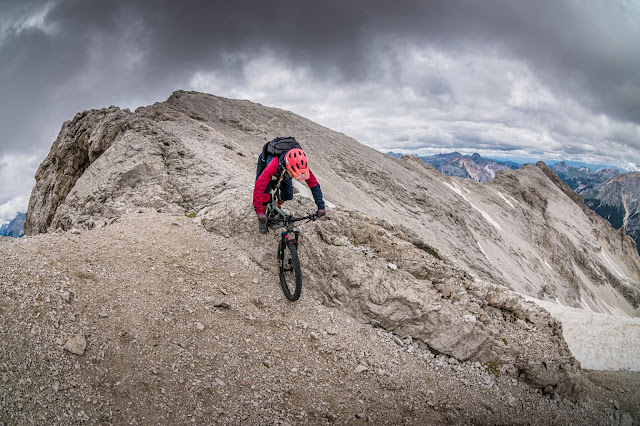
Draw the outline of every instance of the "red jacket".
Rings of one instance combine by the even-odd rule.
[[[278,158],[274,158],[266,167],[262,173],[255,182],[253,197],[253,204],[257,213],[259,214],[264,213],[263,204],[270,202],[270,193],[264,193],[272,177],[278,173],[280,163]],[[309,176],[305,181],[310,188],[319,187],[319,183],[311,171],[309,169]],[[311,191],[314,192],[314,199],[316,198],[315,193],[316,192],[320,193],[320,200],[322,200],[322,196],[320,191]]]

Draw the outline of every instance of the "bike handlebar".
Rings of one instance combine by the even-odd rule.
[[[292,223],[305,220],[315,221],[318,217],[318,215],[319,214],[315,213],[304,217],[295,218],[290,216],[282,218],[269,218],[269,222],[291,223]]]

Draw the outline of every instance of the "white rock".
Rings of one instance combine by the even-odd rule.
[[[368,370],[368,367],[365,366],[361,364],[355,368],[355,372],[357,373],[361,373]]]
[[[77,334],[68,340],[64,345],[64,349],[76,355],[83,355],[86,349],[86,345],[87,345],[85,337],[81,334]]]
[[[211,296],[208,296],[204,298],[204,299],[206,303],[211,305],[215,307],[228,308],[232,307],[228,304],[228,303],[221,299],[216,298]]]
[[[398,266],[396,264],[392,263],[388,263],[387,266],[389,269],[394,270],[394,271],[398,269]]]
[[[470,314],[467,314],[463,316],[463,319],[465,322],[474,323],[478,320],[477,319],[474,315]]]

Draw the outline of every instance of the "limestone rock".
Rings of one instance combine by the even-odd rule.
[[[83,355],[86,349],[87,344],[85,337],[81,334],[77,334],[71,338],[65,343],[63,348],[68,351],[76,355]]]

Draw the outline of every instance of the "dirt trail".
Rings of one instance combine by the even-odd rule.
[[[340,310],[324,306],[307,290],[298,303],[288,303],[278,288],[274,255],[272,270],[256,265],[233,240],[207,231],[185,216],[144,212],[123,217],[107,227],[83,232],[54,233],[18,240],[0,239],[0,332],[0,424],[366,424],[564,424],[625,424],[638,418],[639,373],[590,373],[595,384],[587,388],[582,403],[553,399],[480,363],[462,363],[426,352],[410,340],[358,322]],[[79,356],[63,348],[68,339],[80,335],[87,348]],[[265,251],[274,250],[272,233],[260,241]]]

